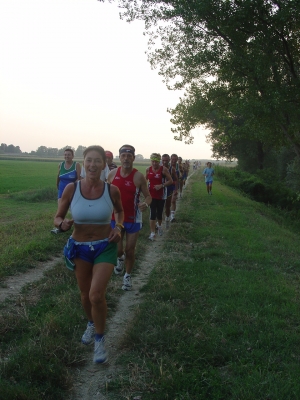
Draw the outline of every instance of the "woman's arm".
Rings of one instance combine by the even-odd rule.
[[[54,218],[54,224],[55,226],[63,231],[67,231],[67,230],[71,229],[72,226],[74,222],[73,219],[65,219],[65,217],[69,209],[72,197],[74,193],[75,187],[74,183],[69,183],[66,187],[63,192],[62,197],[60,200],[56,214]]]

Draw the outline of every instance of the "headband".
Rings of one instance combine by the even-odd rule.
[[[133,155],[134,157],[135,153],[132,149],[124,148],[120,148],[119,150],[119,154],[125,153],[129,153]]]
[[[160,155],[153,153],[155,154],[151,154],[150,159],[151,161],[155,161],[160,162],[161,160],[161,159]]]

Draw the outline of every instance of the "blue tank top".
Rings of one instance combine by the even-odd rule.
[[[113,203],[110,194],[110,186],[108,183],[104,183],[104,189],[102,194],[99,198],[91,200],[84,197],[81,192],[81,180],[75,183],[76,187],[70,207],[71,213],[75,223],[78,224],[96,224],[103,225],[110,224],[113,210]]]

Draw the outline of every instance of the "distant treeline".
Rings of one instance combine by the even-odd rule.
[[[65,149],[69,148],[73,149],[75,157],[79,157],[82,158],[84,150],[88,147],[79,145],[76,150],[73,146],[67,145],[61,148],[55,148],[43,146],[39,146],[36,151],[31,151],[30,153],[22,152],[19,146],[15,146],[11,144],[9,145],[2,143],[0,147],[0,154],[9,154],[30,155],[48,158],[59,157],[63,157]],[[144,160],[143,154],[136,154],[136,160]]]

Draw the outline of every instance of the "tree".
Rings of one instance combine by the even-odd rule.
[[[72,146],[67,145],[58,150],[58,156],[64,156],[65,149],[68,148],[73,150],[75,154],[75,148]]]
[[[1,143],[0,150],[1,153],[6,153],[7,149],[7,144],[3,143]]]
[[[123,17],[130,21],[137,19],[144,20],[146,31],[149,36],[149,49],[148,58],[153,68],[157,68],[170,89],[185,89],[185,95],[175,109],[170,110],[176,139],[184,140],[188,143],[192,142],[191,130],[200,124],[213,124],[209,117],[214,110],[225,119],[230,126],[231,134],[262,143],[264,147],[273,146],[279,148],[284,145],[292,145],[296,154],[300,158],[300,123],[299,106],[300,86],[299,75],[300,59],[299,55],[300,33],[300,2],[296,0],[229,0],[225,1],[207,0],[174,0],[154,1],[142,0],[138,1],[120,0],[120,4],[124,10]],[[244,122],[237,132],[236,118],[242,118]]]
[[[48,148],[45,146],[39,146],[37,150],[36,151],[36,155],[44,157],[47,156],[48,152]]]
[[[78,157],[82,158],[83,156],[83,154],[84,150],[88,147],[80,145],[79,145],[76,150],[75,152],[75,156]]]
[[[53,148],[49,147],[48,149],[47,147],[47,156],[50,157],[57,157],[58,155],[58,148]]]

